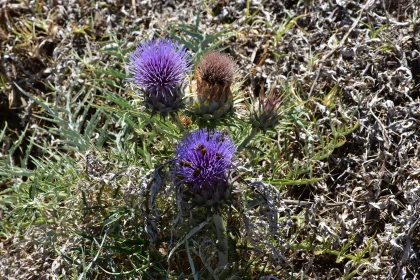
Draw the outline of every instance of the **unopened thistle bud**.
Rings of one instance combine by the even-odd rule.
[[[199,129],[186,136],[176,148],[175,165],[175,172],[178,183],[186,187],[184,193],[189,195],[195,205],[200,205],[204,204],[211,205],[216,204],[221,200],[226,198],[230,195],[231,187],[227,180],[229,168],[231,167],[233,156],[235,152],[235,146],[231,138],[224,132],[216,130]]]
[[[192,109],[193,113],[205,119],[217,119],[227,114],[233,108],[233,96],[231,90],[232,82],[233,84],[236,67],[231,57],[226,54],[219,52],[208,52],[201,60],[196,70],[196,95],[192,99]]]
[[[189,59],[189,55],[184,46],[177,42],[173,43],[170,39],[155,39],[142,42],[135,48],[137,49],[130,54],[130,58],[128,70],[133,77],[127,80],[134,82],[144,90],[144,100],[153,113],[159,112],[164,113],[172,112],[178,110],[183,104],[183,95],[182,88],[184,84],[185,77],[190,65]]]
[[[263,86],[258,98],[253,97],[250,120],[253,127],[261,130],[264,132],[268,129],[273,129],[278,123],[282,113],[281,107],[283,103],[283,99],[274,86],[269,90],[268,94],[266,94]]]

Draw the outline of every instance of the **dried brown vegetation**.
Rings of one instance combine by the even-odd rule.
[[[250,184],[256,195],[263,197],[266,205],[243,209],[246,232],[237,233],[251,239],[250,244],[266,256],[258,266],[266,266],[266,275],[312,279],[418,279],[420,263],[420,208],[420,12],[419,1],[376,0],[364,1],[237,1],[205,1],[201,26],[214,33],[228,26],[234,34],[224,42],[225,50],[237,63],[239,75],[246,78],[240,89],[246,98],[252,92],[260,92],[261,85],[288,80],[296,85],[302,110],[312,114],[292,132],[279,132],[278,149],[257,163],[269,169],[269,177],[282,178],[295,166],[308,169],[299,178],[321,178],[321,180],[307,184],[284,186],[281,190],[265,184]],[[22,94],[20,89],[37,98],[62,106],[62,102],[53,91],[73,92],[74,102],[78,101],[78,93],[86,84],[88,79],[80,73],[87,69],[94,75],[93,62],[109,60],[109,55],[98,52],[114,36],[133,42],[137,39],[149,38],[156,34],[165,35],[171,24],[183,20],[191,23],[199,1],[169,1],[165,4],[156,1],[115,1],[101,2],[85,1],[0,1],[0,130],[7,129],[0,147],[0,157],[4,158],[26,127],[39,146],[55,146],[59,144],[44,131],[36,128],[51,125],[49,120],[34,117],[45,114],[44,109]],[[0,235],[0,278],[15,279],[55,279],[65,271],[70,274],[71,265],[51,247],[49,241],[59,243],[63,253],[82,240],[73,237],[66,240],[60,235],[56,241],[48,234],[67,218],[56,219],[52,210],[46,218],[49,222],[32,228],[21,227],[18,237]],[[232,83],[235,69],[229,56],[217,57],[211,52],[198,69],[208,83]],[[303,147],[314,147],[335,133],[340,134],[337,141],[343,140],[327,153],[317,150],[306,151]],[[13,162],[19,167],[29,141],[25,137],[22,148],[14,154]],[[68,218],[82,228],[89,224],[89,214],[81,222],[68,210]],[[106,171],[101,182],[115,183],[115,170]],[[347,134],[335,131],[341,125],[352,126],[354,122],[359,125]],[[288,164],[271,167],[272,154]],[[3,190],[14,184],[12,179],[0,183],[0,200]],[[31,154],[36,159],[43,155],[38,147],[32,147]],[[156,229],[155,220],[150,219],[150,232]],[[13,206],[1,207],[0,217]],[[182,118],[183,125],[190,126],[190,119]],[[181,266],[189,270],[185,255]],[[315,126],[321,137],[307,128]],[[97,189],[92,189],[92,197],[96,196]],[[308,154],[312,156],[308,167]],[[64,205],[72,210],[74,205]]]

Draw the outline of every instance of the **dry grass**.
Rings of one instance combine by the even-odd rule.
[[[157,1],[92,2],[84,1],[0,1],[0,151],[0,279],[52,279],[177,278],[209,279],[418,279],[420,261],[419,216],[420,194],[420,99],[419,76],[420,62],[419,3],[408,1],[342,1],[338,4],[322,1],[204,1],[199,19],[196,15],[198,2],[171,1],[164,5]],[[124,60],[136,42],[154,36],[171,36],[181,39],[199,60],[204,51],[222,48],[237,62],[241,83],[236,84],[235,115],[215,125],[227,130],[238,145],[251,131],[245,104],[252,95],[275,83],[285,95],[284,113],[276,130],[256,135],[237,156],[235,196],[223,209],[229,239],[230,264],[222,269],[217,267],[215,230],[206,211],[185,209],[175,187],[171,185],[169,169],[164,163],[172,156],[173,147],[182,135],[175,123],[150,117],[140,104],[136,93],[125,80]],[[188,129],[196,127],[187,115],[181,121],[188,120]]]

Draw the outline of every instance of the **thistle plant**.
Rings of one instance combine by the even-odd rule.
[[[193,205],[200,205],[217,206],[221,200],[229,198],[232,190],[231,184],[228,180],[228,172],[232,164],[232,159],[235,152],[235,146],[231,138],[224,132],[216,130],[212,130],[200,129],[193,132],[185,137],[182,141],[176,148],[176,158],[175,156],[176,168],[175,173],[179,184],[186,187],[184,194],[193,200]],[[225,266],[228,262],[228,243],[225,224],[222,217],[218,212],[214,212],[212,216],[217,233],[218,245],[219,267]]]
[[[232,82],[233,84],[236,67],[231,57],[226,54],[219,52],[209,52],[203,56],[196,70],[196,83],[193,89],[195,92],[195,96],[190,100],[192,104],[192,113],[204,119],[209,120],[218,119],[227,114],[233,107],[233,96],[231,90]]]
[[[252,126],[252,129],[248,137],[243,140],[240,144],[238,150],[242,150],[256,134],[260,131],[264,133],[269,129],[273,129],[278,124],[283,111],[282,107],[284,99],[279,93],[276,89],[275,85],[266,93],[263,86],[258,97],[251,98],[251,103],[249,107],[250,111],[250,115],[249,120]]]
[[[130,53],[130,59],[128,68],[129,72],[134,77],[127,79],[143,89],[144,95],[144,101],[154,114],[158,112],[164,115],[176,111],[183,106],[183,93],[182,89],[186,75],[190,66],[189,55],[184,46],[177,42],[173,42],[169,39],[151,39],[143,42],[136,47],[136,50]]]

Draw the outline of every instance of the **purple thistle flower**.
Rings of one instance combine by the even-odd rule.
[[[176,156],[175,161],[177,165],[175,172],[181,183],[185,183],[193,188],[192,192],[208,191],[212,193],[220,182],[226,182],[226,174],[231,165],[233,156],[235,152],[235,146],[231,138],[224,132],[216,130],[211,131],[204,129],[193,131],[193,132],[186,136],[176,148]]]
[[[177,42],[173,43],[170,39],[154,39],[145,41],[136,46],[136,50],[130,53],[130,58],[128,72],[134,76],[128,79],[146,90],[145,101],[151,105],[154,110],[162,112],[169,111],[177,108],[182,97],[180,89],[183,85],[186,74],[188,72],[190,65],[189,55],[184,46]]]

